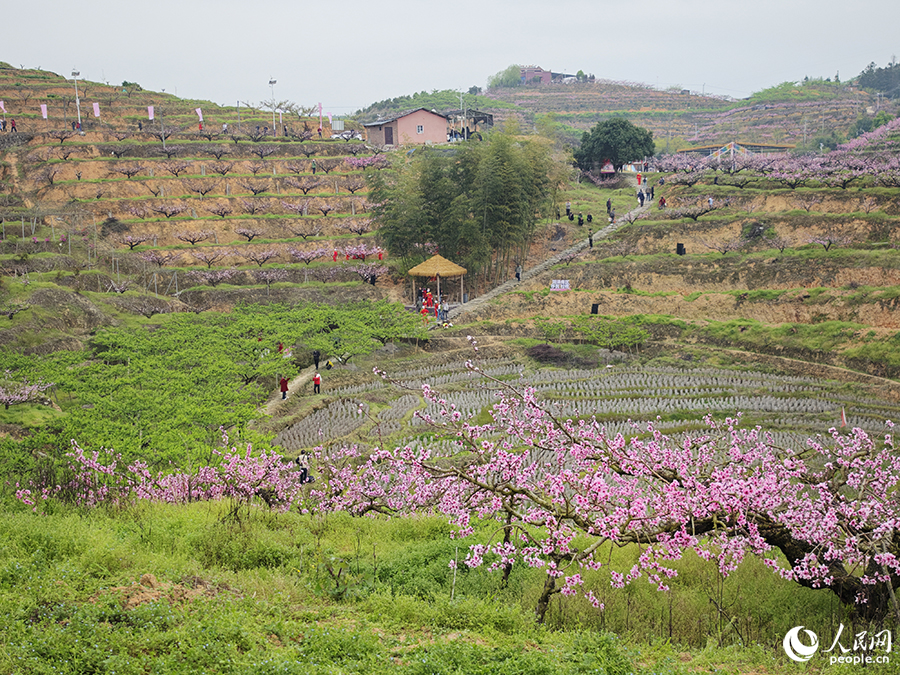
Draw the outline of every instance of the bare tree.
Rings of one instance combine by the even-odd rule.
[[[255,176],[260,173],[265,172],[269,168],[269,164],[265,162],[261,161],[255,161],[248,164],[248,171]]]
[[[861,200],[860,207],[864,212],[868,214],[877,209],[878,201],[874,197],[868,196]]]
[[[286,162],[284,166],[286,170],[292,173],[299,175],[305,171],[305,165],[295,160],[291,160]]]
[[[354,145],[349,145],[344,148],[346,152],[354,156],[356,156],[361,153],[366,151],[365,145],[359,144],[352,144]]]
[[[103,154],[109,154],[114,156],[119,159],[133,151],[135,146],[128,144],[124,145],[106,145],[98,146],[98,150]]]
[[[783,253],[785,249],[791,247],[794,241],[790,238],[781,236],[771,236],[769,237],[765,237],[761,240],[766,246],[777,249],[781,253]]]
[[[171,145],[163,147],[157,149],[157,153],[165,155],[169,160],[184,151],[184,147],[179,145]]]
[[[340,227],[360,236],[371,231],[374,220],[370,218],[362,219],[351,218],[343,222]]]
[[[358,191],[366,187],[366,181],[362,177],[354,176],[349,176],[344,182],[342,187],[348,190],[351,194],[355,194]]]
[[[208,153],[213,156],[218,160],[221,160],[223,156],[230,153],[230,149],[225,145],[220,145],[215,145],[207,146],[204,150]]]
[[[35,178],[36,182],[46,183],[50,186],[54,185],[56,176],[60,173],[61,167],[55,165],[51,165],[44,168]]]
[[[287,280],[289,276],[288,271],[284,269],[270,269],[264,270],[260,269],[252,272],[253,277],[257,282],[266,283],[267,295],[269,294],[269,288],[271,283]]]
[[[317,146],[311,145],[300,145],[298,149],[304,156],[308,158],[311,156],[316,154],[317,150]]]
[[[131,137],[132,133],[128,131],[122,130],[113,130],[111,133],[112,136],[117,139],[117,141],[121,142]]]
[[[206,125],[203,130],[198,130],[198,136],[206,139],[211,142],[213,138],[219,136],[218,132],[214,131],[212,127]]]
[[[248,242],[252,241],[254,238],[264,235],[265,231],[259,228],[251,227],[243,227],[239,228],[236,228],[235,231],[239,236],[246,238]]]
[[[178,240],[189,243],[193,246],[197,244],[198,242],[206,240],[213,236],[213,232],[209,231],[183,231],[174,233],[173,237]]]
[[[181,182],[190,192],[198,194],[203,197],[212,192],[217,186],[219,182],[218,180],[193,180],[183,179]]]
[[[317,163],[317,167],[323,171],[327,174],[339,167],[343,161],[342,159],[329,159],[320,159]]]
[[[149,207],[152,211],[163,215],[168,219],[186,211],[188,207],[181,204],[159,204],[157,205],[152,205]]]
[[[246,133],[246,136],[251,142],[256,143],[260,142],[267,135],[262,131],[255,129],[249,128]]]
[[[177,261],[180,257],[180,253],[174,252],[164,252],[154,249],[137,254],[141,260],[149,263],[154,264],[161,268],[167,264]]]
[[[822,245],[826,252],[833,246],[840,246],[852,243],[852,238],[836,231],[832,230],[828,230],[820,235],[808,238],[807,243],[817,244]]]
[[[269,261],[278,258],[280,254],[280,251],[276,249],[268,249],[262,250],[236,251],[236,254],[248,261],[255,263],[260,267]]]
[[[210,164],[210,170],[214,173],[225,176],[232,170],[234,166],[234,162],[228,162],[218,161]]]
[[[176,128],[163,126],[161,127],[153,127],[148,129],[148,133],[153,137],[157,139],[161,142],[165,142],[169,138],[176,132]]]
[[[317,208],[323,215],[323,217],[327,217],[330,212],[334,211],[334,207],[326,202],[319,205]]]
[[[77,132],[66,129],[61,130],[56,130],[50,131],[48,135],[56,140],[59,140],[61,145],[66,140],[76,135]]]
[[[816,206],[820,204],[824,201],[824,195],[814,194],[794,194],[791,200],[794,205],[803,209],[807,212],[809,212]]]
[[[191,162],[181,161],[165,161],[161,163],[162,168],[175,177],[179,177],[181,174],[186,173],[191,166]]]
[[[266,144],[268,145],[256,145],[251,148],[251,152],[262,160],[271,155],[275,153],[277,149],[275,146]]]
[[[208,270],[213,265],[227,257],[230,251],[218,249],[205,248],[190,252],[191,256],[207,265]]]
[[[320,236],[323,230],[322,226],[317,220],[311,219],[302,219],[298,220],[286,220],[280,224],[296,237],[301,237],[304,241],[310,238]]]
[[[129,250],[132,250],[138,246],[152,239],[152,237],[148,235],[125,235],[119,239],[119,243],[128,246]]]
[[[257,213],[265,213],[269,211],[270,207],[268,203],[261,200],[251,200],[241,199],[240,202],[242,207],[246,213],[253,215]]]
[[[227,202],[223,204],[216,204],[211,207],[208,207],[207,210],[211,213],[220,217],[224,219],[228,215],[229,215],[234,211]]]
[[[300,179],[286,178],[284,182],[289,186],[301,190],[305,196],[312,190],[321,185],[321,181],[312,177],[305,177]]]
[[[134,176],[145,170],[145,166],[141,164],[123,164],[119,165],[114,165],[111,170],[112,173],[117,173],[126,176],[126,178],[130,180]]]
[[[71,146],[61,146],[58,148],[56,148],[56,153],[59,158],[63,160],[68,160],[70,156],[78,152],[79,152],[79,148],[69,145]]]
[[[158,184],[152,183],[148,181],[141,181],[140,185],[141,184],[149,190],[151,194],[157,197],[161,196],[162,192],[162,186]]]
[[[239,185],[249,191],[255,196],[267,191],[269,188],[269,180],[265,179],[261,181],[255,181],[243,180],[239,182]]]
[[[307,215],[310,200],[306,200],[303,202],[297,203],[281,201],[281,204],[286,211],[302,216]]]
[[[746,246],[747,241],[738,237],[733,239],[717,242],[709,242],[703,239],[699,240],[702,245],[707,248],[718,251],[724,255],[730,252],[742,250]]]
[[[106,293],[113,292],[117,294],[123,294],[131,285],[131,281],[127,279],[117,282],[111,279],[107,286]]]

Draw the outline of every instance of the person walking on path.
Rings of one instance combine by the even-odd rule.
[[[314,350],[312,353],[313,361],[314,359],[315,370],[318,371],[320,362],[321,354],[319,350]]]
[[[283,375],[280,381],[280,389],[282,393],[282,400],[286,399],[289,387],[289,382]]]
[[[313,378],[313,390],[314,394],[319,394],[320,392],[321,378],[320,373],[316,372]]]
[[[608,198],[606,204],[607,211],[608,215],[610,214],[612,209],[612,205],[611,198]]]
[[[10,119],[10,132],[13,133],[17,133],[16,123],[14,119]]]
[[[523,268],[521,264],[517,264],[515,271],[516,280],[517,282],[521,281],[521,275],[523,271]]]
[[[592,231],[589,231],[589,236],[588,238],[589,246],[592,250],[593,246],[593,235]]]
[[[312,175],[315,175],[316,173],[316,161],[314,158],[312,161],[311,167]]]

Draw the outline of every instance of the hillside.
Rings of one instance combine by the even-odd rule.
[[[635,174],[604,182],[565,170],[528,246],[522,278],[494,288],[467,278],[470,300],[453,308],[450,325],[436,327],[402,306],[413,290],[403,262],[380,250],[366,174],[398,173],[421,157],[318,136],[316,119],[299,119],[276,136],[263,133],[272,113],[216,106],[141,90],[79,82],[84,135],[72,130],[71,84],[51,73],[2,69],[0,97],[19,131],[0,134],[0,393],[0,494],[5,510],[0,551],[0,672],[471,673],[767,673],[797,670],[784,653],[784,635],[801,621],[829,644],[851,621],[855,630],[897,630],[882,566],[898,559],[896,454],[884,428],[900,411],[900,229],[900,122],[894,120],[830,153],[810,155],[662,156],[641,179],[656,199],[639,208]],[[609,85],[606,107],[681,120],[728,116],[730,103],[670,92],[642,111],[640,89]],[[801,111],[769,100],[734,114]],[[821,653],[805,670],[835,673]],[[573,123],[593,103],[569,100]]]
[[[330,126],[317,133],[318,119],[286,119],[273,136],[270,113],[246,108],[228,108],[144,90],[131,82],[121,87],[78,81],[83,133],[73,131],[77,113],[73,83],[51,73],[1,68],[0,98],[18,130],[0,135],[0,215],[4,273],[25,281],[43,281],[50,272],[60,290],[51,299],[31,298],[27,286],[5,284],[7,305],[17,316],[2,342],[23,347],[19,339],[35,317],[26,307],[48,304],[52,315],[67,294],[94,291],[84,302],[108,306],[80,329],[93,330],[93,322],[107,323],[121,309],[147,315],[220,305],[203,291],[228,281],[232,293],[226,304],[242,301],[238,287],[261,288],[274,297],[283,297],[285,282],[324,279],[335,282],[336,297],[341,297],[340,284],[387,274],[386,266],[362,264],[378,259],[366,198],[365,167],[379,167],[381,159],[363,144],[330,139]],[[352,293],[357,297],[384,298],[382,289],[361,282]],[[201,108],[205,123],[201,127],[196,109]],[[154,120],[148,120],[148,106],[154,106]],[[48,120],[41,117],[41,105],[47,106]],[[94,104],[99,106],[100,118],[93,117]]]
[[[466,105],[493,114],[496,124],[512,117],[528,130],[549,114],[568,141],[577,144],[581,133],[612,116],[621,116],[653,132],[659,151],[672,151],[693,146],[739,142],[798,146],[818,150],[820,142],[833,148],[837,141],[852,136],[859,117],[872,118],[875,106],[897,115],[896,103],[879,99],[855,86],[816,80],[778,85],[756,93],[748,99],[736,100],[675,88],[661,90],[642,83],[597,80],[565,84],[531,84],[514,87],[497,87],[477,96],[465,95]],[[458,107],[458,93],[448,91],[416,94],[377,103],[356,114],[365,120],[403,108],[427,107],[440,110]]]

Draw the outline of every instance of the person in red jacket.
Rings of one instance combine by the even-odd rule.
[[[333,262],[336,262],[338,257],[338,251],[335,249],[333,253]]]
[[[286,399],[287,394],[289,386],[288,380],[284,376],[280,380],[280,389],[282,393],[282,400]]]
[[[321,378],[320,373],[316,372],[313,378],[313,388],[314,394],[319,394],[320,392]]]

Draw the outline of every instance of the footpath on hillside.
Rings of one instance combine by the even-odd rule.
[[[452,320],[477,309],[497,296],[511,291],[522,282],[540,274],[569,256],[575,255],[589,246],[589,238],[584,238],[573,245],[536,265],[523,271],[520,282],[512,279],[469,301],[450,310],[447,316]],[[618,218],[616,223],[611,223],[593,234],[594,241],[603,240],[621,227],[622,223],[634,218],[650,209],[651,202],[647,201],[643,206],[634,209],[623,216]],[[430,329],[438,328],[439,324],[435,323],[430,326]]]
[[[302,370],[293,378],[289,382],[287,397],[288,401],[293,396],[297,395],[300,388],[311,381],[315,371],[315,366],[310,366]],[[277,388],[272,398],[266,403],[263,409],[264,413],[272,416],[279,405],[286,404],[287,400],[281,399],[281,390]]]

